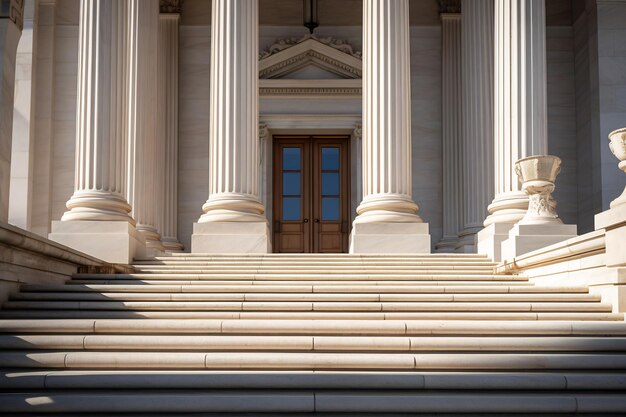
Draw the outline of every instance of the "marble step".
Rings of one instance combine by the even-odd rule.
[[[174,351],[178,352],[191,351],[265,351],[292,352],[296,351],[317,352],[375,352],[380,351],[409,352],[413,351],[434,352],[442,351],[449,352],[590,352],[626,352],[626,337],[520,337],[510,336],[506,337],[440,336],[435,337],[421,336],[415,337],[387,336],[307,336],[285,335],[274,336],[256,335],[76,335],[51,334],[53,335],[0,335],[0,350],[47,350],[126,351]]]
[[[107,351],[79,351],[61,350],[50,352],[29,351],[0,351],[0,368],[20,368],[35,369],[39,368],[80,369],[227,369],[337,370],[456,370],[480,370],[521,371],[540,370],[613,371],[626,370],[626,355],[611,353],[513,353],[473,352],[451,353],[367,353],[267,352],[157,352],[137,351],[129,352]]]
[[[462,302],[499,302],[503,303],[516,302],[601,302],[600,295],[585,294],[541,293],[522,294],[514,293],[490,294],[427,294],[405,293],[401,294],[393,293],[248,293],[208,293],[187,292],[183,293],[111,292],[24,292],[11,295],[10,300],[45,301],[245,301],[292,302],[308,301],[317,302]]]
[[[200,259],[213,261],[226,260],[237,261],[257,259],[258,260],[278,260],[282,261],[293,260],[313,260],[317,259],[326,260],[371,260],[375,259],[388,260],[425,260],[429,261],[436,260],[458,260],[477,259],[488,260],[487,255],[481,254],[442,253],[424,254],[358,254],[336,253],[278,253],[256,254],[215,254],[193,253],[172,253],[166,256],[158,256],[154,258],[135,258],[138,260],[145,261],[177,259],[192,260]]]
[[[367,294],[371,293],[384,294],[481,294],[485,293],[490,294],[588,294],[588,288],[579,286],[557,287],[474,285],[463,286],[405,285],[305,285],[301,284],[283,285],[256,285],[236,283],[225,285],[163,285],[159,284],[147,285],[138,284],[134,285],[124,284],[75,284],[71,280],[69,284],[61,285],[24,285],[20,287],[21,293],[52,292],[67,292],[88,293],[95,292],[110,293],[114,292],[135,293],[274,293],[304,293],[337,294],[345,293],[354,294]]]
[[[265,302],[259,301],[226,302],[216,301],[61,301],[8,301],[2,304],[4,309],[72,310],[118,310],[141,311],[255,311],[262,312],[273,311],[294,312],[299,311],[328,312],[339,311],[362,312],[372,311],[391,312],[450,312],[454,311],[467,312],[487,311],[494,312],[612,312],[611,304],[591,302],[451,302],[339,302],[269,301]]]
[[[0,390],[13,389],[32,390],[47,389],[56,390],[117,389],[121,390],[152,389],[305,389],[398,390],[455,390],[471,392],[481,390],[521,390],[550,391],[554,390],[571,391],[584,390],[597,391],[626,390],[626,373],[574,372],[485,372],[415,372],[319,371],[273,371],[158,370],[57,370],[16,370],[0,371]]]
[[[282,267],[328,267],[335,266],[342,267],[367,268],[372,267],[376,268],[385,267],[445,266],[454,266],[458,267],[467,266],[474,266],[493,267],[498,263],[483,259],[455,260],[421,261],[413,261],[409,260],[399,261],[373,260],[375,261],[355,260],[340,260],[318,259],[310,261],[274,260],[250,261],[235,261],[237,262],[215,260],[211,261],[195,260],[181,260],[174,258],[173,259],[159,260],[133,261],[132,266],[177,266],[181,265],[198,266],[229,266],[233,265],[246,266],[260,266],[267,267],[271,266]]]
[[[210,272],[217,271],[221,272],[240,271],[256,271],[266,273],[330,273],[334,274],[341,273],[363,273],[364,271],[368,273],[413,273],[427,271],[453,271],[461,273],[474,273],[477,271],[488,274],[493,273],[493,266],[452,266],[448,265],[426,266],[417,266],[411,267],[391,265],[392,266],[358,266],[334,265],[288,266],[284,265],[272,266],[246,266],[238,264],[232,265],[190,265],[186,263],[179,265],[132,265],[137,271],[161,271],[168,273],[167,271],[183,272],[184,271],[205,271]]]
[[[136,319],[116,319],[12,320],[0,320],[0,333],[19,334],[40,334],[44,333],[87,334],[249,334],[310,335],[315,334],[338,335],[447,335],[479,335],[483,336],[504,335],[527,336],[626,336],[626,322],[620,321],[529,321],[417,320],[252,320],[220,320],[158,319],[154,320]]]
[[[99,279],[95,278],[79,279],[75,278],[67,281],[68,284],[85,285],[158,285],[195,286],[238,286],[242,285],[267,286],[300,286],[304,285],[315,286],[319,285],[326,286],[362,286],[366,287],[381,286],[426,286],[433,287],[474,286],[507,287],[516,286],[529,288],[535,285],[525,280],[510,281],[482,280],[462,281],[427,280],[408,280],[398,281],[388,280],[384,281],[370,280],[363,281],[355,280],[344,280],[322,281],[305,279],[299,280],[280,280],[276,281],[270,280],[210,280],[196,279],[192,280],[170,279],[134,279],[130,278],[112,279]]]
[[[75,318],[98,319],[140,319],[220,319],[281,320],[471,320],[500,321],[498,320],[527,321],[575,320],[584,321],[624,321],[624,313],[596,312],[496,312],[491,311],[475,312],[372,312],[365,311],[351,312],[290,311],[288,312],[276,311],[172,311],[106,310],[28,310],[0,310],[0,319],[70,319]]]
[[[9,413],[49,413],[57,412],[106,415],[119,416],[123,413],[149,413],[154,416],[154,410],[159,410],[159,416],[189,413],[226,413],[235,417],[244,415],[250,417],[268,415],[300,416],[314,413],[318,415],[354,417],[363,413],[373,413],[378,416],[387,416],[391,413],[408,413],[446,415],[469,415],[473,413],[517,413],[521,411],[543,415],[550,413],[594,413],[619,413],[626,409],[626,397],[623,393],[543,392],[504,393],[497,391],[487,391],[478,395],[460,392],[416,392],[408,391],[386,392],[375,391],[370,393],[343,391],[301,391],[277,390],[241,391],[231,390],[207,392],[186,390],[164,394],[158,391],[148,391],[133,393],[122,393],[114,391],[76,392],[65,391],[57,392],[7,393],[0,394],[0,410]]]
[[[72,278],[83,280],[89,279],[104,280],[127,280],[131,279],[172,280],[263,280],[279,281],[283,280],[304,281],[308,280],[321,281],[397,281],[411,281],[415,282],[424,281],[490,281],[503,282],[528,281],[526,277],[507,275],[473,274],[396,274],[282,274],[259,274],[253,273],[231,274],[215,272],[217,273],[167,273],[152,274],[146,273],[120,274],[74,274]]]

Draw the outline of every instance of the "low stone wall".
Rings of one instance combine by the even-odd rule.
[[[129,272],[130,266],[108,264],[98,259],[14,226],[0,221],[0,302],[6,301],[10,294],[18,291],[20,284],[56,284],[63,283],[79,270],[109,272]]]
[[[538,286],[589,286],[590,293],[602,295],[602,301],[613,305],[613,312],[626,312],[626,265],[612,266],[607,255],[606,229],[600,229],[515,257],[512,261],[501,263],[496,269],[497,274],[518,274],[527,277]]]

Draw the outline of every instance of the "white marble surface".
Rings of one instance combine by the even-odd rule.
[[[625,180],[608,148],[606,138],[600,132],[618,121],[626,120],[626,86],[622,64],[626,51],[623,30],[616,26],[614,16],[619,17],[623,6],[611,5],[611,12],[602,14],[599,44],[602,79],[608,84],[594,93],[606,111],[602,117],[592,117],[590,76],[594,70],[593,54],[599,55],[593,46],[596,29],[578,21],[575,27],[547,28],[548,78],[548,120],[549,152],[563,158],[563,170],[558,180],[555,195],[559,203],[559,213],[566,223],[578,223],[580,232],[593,229],[593,214],[602,210],[602,201],[614,199],[611,189],[622,190]],[[37,233],[48,234],[51,220],[58,220],[66,209],[65,203],[73,192],[78,20],[78,0],[57,0],[42,17],[38,40],[41,44],[37,76],[38,80],[37,97],[32,229]],[[201,208],[208,194],[208,135],[210,30],[208,26],[182,26],[180,34],[179,163],[178,233],[181,240],[189,248],[193,223],[202,213]],[[411,27],[413,195],[420,207],[420,216],[429,224],[433,243],[441,239],[442,231],[441,52],[441,27]],[[279,100],[260,98],[260,114],[300,113],[305,114],[318,112],[352,114],[361,112],[360,99]],[[300,27],[265,26],[260,29],[259,43],[261,50],[281,37],[300,37],[307,30]],[[357,50],[361,49],[361,27],[323,26],[316,32],[321,36],[332,36],[349,40]]]

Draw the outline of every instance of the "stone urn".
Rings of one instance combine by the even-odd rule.
[[[527,225],[538,224],[563,224],[556,211],[556,202],[552,197],[552,193],[555,188],[555,181],[557,176],[560,171],[561,161],[559,157],[547,155],[540,155],[538,156],[532,156],[518,160],[515,165],[515,169],[522,186],[522,190],[529,196],[529,203],[527,211],[525,215],[519,223]]]
[[[610,133],[609,136],[610,141],[609,146],[611,151],[620,161],[618,165],[619,169],[626,173],[626,128],[621,128]],[[614,208],[621,205],[626,204],[626,187],[623,193],[617,198],[610,203],[610,207]]]

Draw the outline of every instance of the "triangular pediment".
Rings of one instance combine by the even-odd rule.
[[[321,41],[312,36],[300,41],[279,41],[260,56],[259,67],[259,79],[360,79],[362,72],[362,64],[359,54],[354,52],[349,44],[338,40],[332,43],[326,39]]]

